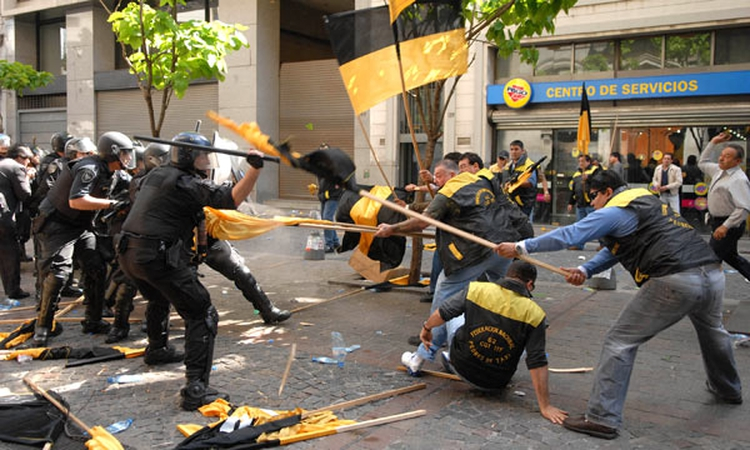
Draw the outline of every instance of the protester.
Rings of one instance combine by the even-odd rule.
[[[537,275],[536,267],[526,262],[514,261],[508,268],[505,278],[496,283],[482,282],[471,282],[468,287],[448,299],[424,322],[420,337],[425,346],[431,345],[433,328],[446,324],[449,353],[443,352],[444,362],[448,369],[479,390],[493,392],[502,391],[510,381],[524,355],[532,380],[541,414],[553,423],[561,424],[568,414],[550,404],[549,396],[545,330],[547,326],[545,313],[531,298]]]
[[[509,148],[510,160],[503,171],[503,183],[507,185],[515,180],[534,163],[528,156],[522,141],[518,140],[514,140],[510,144]],[[516,202],[527,217],[531,217],[535,205],[537,194],[537,185],[538,177],[535,169],[530,177],[514,190],[511,195],[512,199]]]
[[[714,155],[720,144],[729,141],[731,137],[730,133],[723,132],[713,138],[701,155],[699,168],[712,179],[708,193],[708,208],[712,233],[709,245],[719,257],[737,270],[746,279],[750,280],[750,262],[739,254],[737,248],[739,239],[743,236],[746,228],[746,222],[750,209],[750,182],[741,166],[745,158],[744,148],[736,143],[730,143],[723,147],[718,158],[718,163],[713,162]]]
[[[680,216],[664,205],[646,189],[629,189],[623,180],[612,171],[600,171],[591,178],[588,185],[590,198],[595,211],[580,221],[534,238],[516,242],[503,242],[495,247],[497,254],[509,258],[524,254],[561,250],[582,240],[599,239],[605,247],[590,260],[575,268],[565,268],[567,282],[580,286],[590,276],[608,269],[619,262],[629,271],[640,288],[631,301],[626,304],[606,336],[585,415],[566,419],[562,424],[571,430],[606,439],[617,437],[634,362],[639,346],[685,317],[689,317],[696,331],[707,376],[706,387],[721,401],[733,404],[742,403],[741,384],[733,354],[731,338],[722,323],[723,298],[725,279],[718,259],[698,233]]]

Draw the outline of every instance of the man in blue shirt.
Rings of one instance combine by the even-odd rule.
[[[706,388],[721,401],[732,404],[742,404],[741,384],[733,355],[731,340],[722,323],[722,304],[725,281],[719,260],[708,245],[684,219],[645,189],[629,189],[623,180],[612,171],[600,171],[590,179],[588,195],[595,211],[576,223],[532,239],[498,244],[495,250],[500,256],[513,257],[523,254],[561,250],[578,242],[599,239],[604,248],[593,258],[577,268],[565,268],[567,282],[580,286],[589,276],[607,269],[619,262],[630,272],[640,289],[622,311],[614,324],[606,334],[594,384],[585,415],[566,419],[562,424],[568,429],[606,439],[615,438],[622,423],[622,413],[632,370],[638,347],[686,316],[690,318],[697,333],[707,377]]]

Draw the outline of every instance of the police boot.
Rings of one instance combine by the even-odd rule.
[[[181,362],[184,360],[185,354],[168,345],[160,348],[154,348],[149,345],[145,350],[144,361],[147,365],[160,365]]]
[[[98,274],[87,273],[85,277],[84,290],[86,308],[83,321],[81,321],[82,329],[82,333],[87,334],[107,334],[111,327],[110,324],[102,319],[104,296],[104,282],[103,275],[98,277]]]
[[[276,324],[285,321],[291,317],[291,312],[280,309],[273,304],[259,285],[253,276],[245,266],[236,273],[235,285],[243,292],[243,296],[258,310],[262,318],[266,324]]]
[[[202,406],[209,404],[219,399],[229,400],[229,395],[209,387],[206,383],[199,379],[192,380],[189,380],[185,387],[181,389],[180,393],[181,397],[181,408],[186,411],[192,411],[196,410]]]
[[[134,287],[129,286],[126,282],[118,285],[113,295],[115,303],[115,307],[114,322],[105,341],[107,343],[113,343],[118,342],[128,337],[130,327],[129,322],[129,316],[133,309],[133,297],[137,291]]]
[[[42,291],[40,297],[40,301],[34,336],[29,344],[30,347],[43,347],[47,346],[48,338],[52,336],[54,314],[56,310],[60,292],[64,284],[64,280],[49,274],[41,283]]]

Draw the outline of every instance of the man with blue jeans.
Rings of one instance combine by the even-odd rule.
[[[561,250],[581,240],[599,239],[605,248],[580,267],[563,269],[569,274],[565,278],[570,284],[581,285],[589,276],[607,269],[619,262],[631,273],[640,288],[606,334],[591,394],[585,415],[566,419],[563,424],[567,429],[605,439],[617,437],[631,374],[638,347],[688,315],[696,331],[707,376],[706,387],[721,403],[742,404],[741,384],[733,354],[731,339],[722,323],[722,304],[725,282],[719,260],[707,244],[685,220],[645,189],[628,189],[624,181],[614,171],[601,171],[590,179],[589,196],[595,211],[582,220],[539,237],[518,242],[503,242],[496,247],[496,253],[506,257],[514,257],[520,254]]]
[[[318,198],[321,204],[321,214],[323,220],[334,221],[336,210],[338,206],[338,202],[343,192],[343,188],[332,181],[324,178],[318,178]],[[324,229],[325,253],[333,253],[340,245],[336,230]],[[322,143],[318,149],[328,149],[329,147],[326,143]]]
[[[503,236],[520,235],[517,222],[511,223],[514,218],[522,220],[530,231],[528,219],[504,194],[496,195],[499,184],[490,171],[484,168],[475,174],[468,172],[457,174],[459,168],[454,161],[444,159],[436,165],[434,179],[440,189],[424,213],[425,215],[493,242],[501,241]],[[437,250],[444,268],[438,278],[431,311],[435,311],[448,298],[458,293],[473,281],[484,275],[490,282],[502,278],[511,260],[494,255],[491,249],[466,239],[438,229],[437,234]],[[425,358],[434,361],[436,352],[447,339],[444,325],[433,329],[433,346],[427,348],[421,343],[416,353],[405,352],[401,360],[414,372],[418,372]],[[380,224],[375,237],[387,237],[396,232],[407,232],[421,230],[428,226],[427,222],[414,218],[395,224]]]

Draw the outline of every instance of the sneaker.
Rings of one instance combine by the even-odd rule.
[[[419,376],[421,368],[425,360],[415,352],[407,352],[402,353],[401,362],[407,369],[408,374],[412,376]]]
[[[708,380],[706,380],[705,385],[707,390],[712,394],[720,401],[724,403],[738,405],[744,403],[741,395],[730,397],[726,397],[721,394],[712,386]]]
[[[602,425],[596,424],[587,420],[583,414],[577,417],[568,417],[563,422],[563,426],[568,429],[577,432],[590,435],[598,438],[611,440],[617,437],[618,433],[617,429]]]

